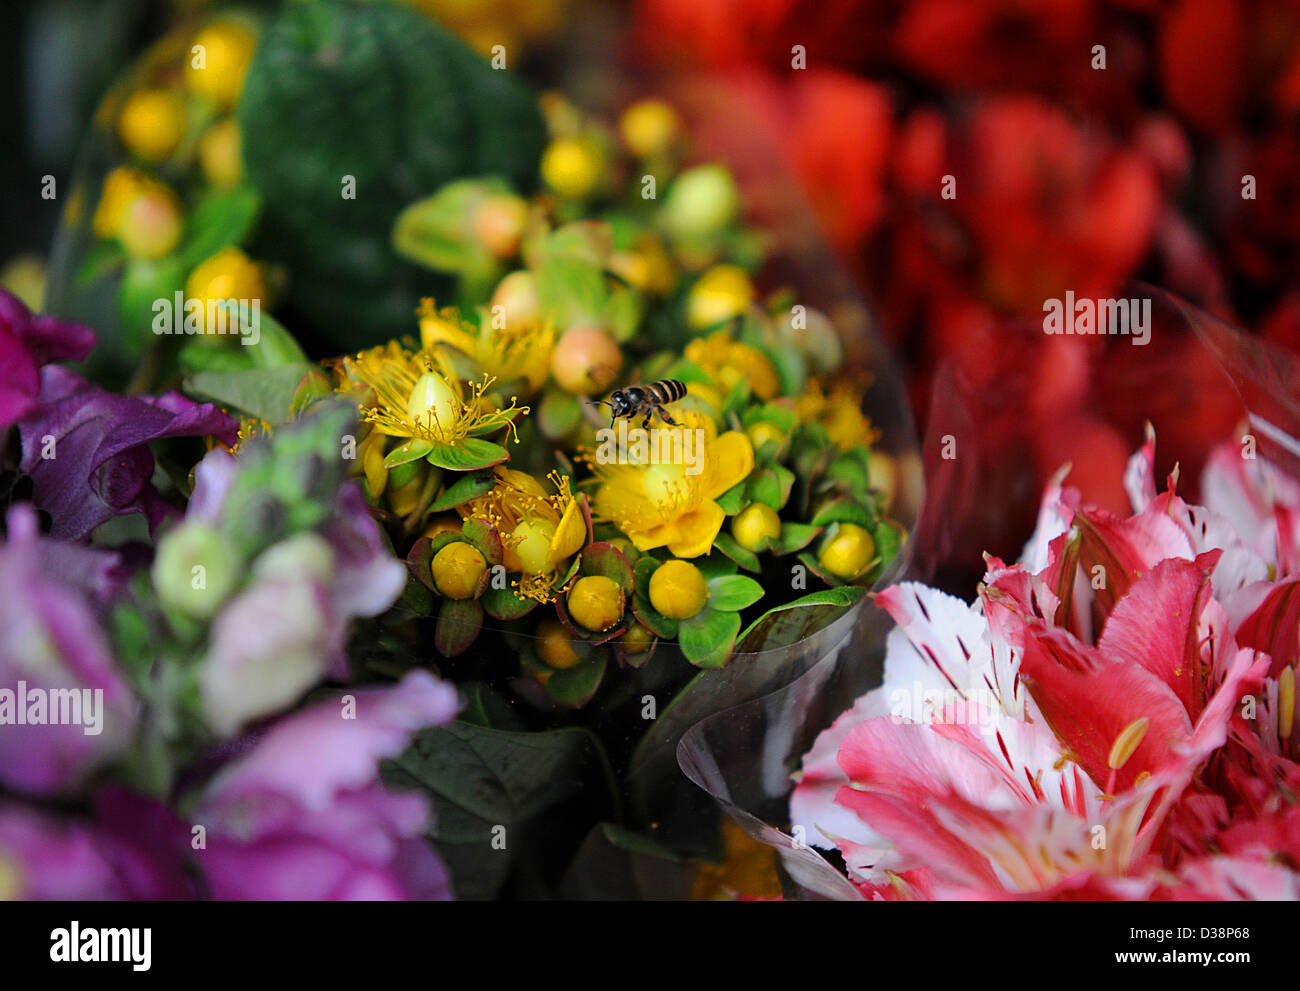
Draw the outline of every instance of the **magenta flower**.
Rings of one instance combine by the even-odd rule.
[[[198,404],[174,392],[159,397],[117,396],[106,392],[64,368],[53,366],[43,369],[36,407],[20,423],[22,446],[21,470],[32,478],[35,504],[52,516],[51,534],[62,539],[81,539],[107,520],[126,513],[143,512],[152,528],[173,511],[151,484],[155,461],[147,445],[163,438],[212,435],[229,445],[236,441],[237,422],[211,404]]]
[[[791,802],[791,823],[804,827],[810,844],[839,847],[853,879],[868,897],[1295,898],[1300,892],[1300,820],[1292,799],[1300,779],[1293,752],[1297,618],[1291,597],[1298,579],[1284,572],[1295,559],[1291,520],[1300,508],[1300,488],[1265,465],[1234,466],[1230,448],[1211,459],[1204,486],[1209,506],[1190,506],[1170,488],[1157,496],[1153,477],[1154,441],[1130,461],[1126,482],[1136,514],[1123,519],[1083,505],[1055,481],[1045,495],[1037,531],[1014,566],[991,557],[978,600],[971,606],[914,582],[895,586],[876,597],[899,624],[888,639],[884,682],[820,736],[805,762]]]
[[[34,409],[40,389],[40,368],[52,362],[84,360],[94,344],[94,334],[88,328],[75,324],[61,322],[48,317],[34,317],[20,299],[0,288],[0,430],[4,430],[27,415]]]
[[[136,720],[136,703],[118,671],[93,607],[94,597],[104,595],[116,563],[115,555],[39,538],[36,515],[29,505],[18,505],[9,510],[7,539],[0,549],[0,645],[0,783],[17,791],[40,795],[64,792],[79,784],[90,771],[119,755],[131,738]]]
[[[451,896],[448,872],[422,837],[431,824],[429,798],[419,792],[391,793],[378,780],[379,760],[400,755],[417,730],[447,723],[460,707],[454,687],[417,669],[393,687],[365,689],[317,704],[279,720],[247,750],[223,767],[201,791],[190,815],[186,841],[194,826],[204,826],[205,845],[191,854],[207,893],[216,899],[445,899]]]
[[[145,847],[148,832],[129,837],[128,830],[146,824],[138,813],[154,814],[155,805],[121,793],[109,792],[100,804],[100,821],[112,821],[112,828],[35,810],[17,803],[0,803],[0,900],[73,900],[173,899],[193,897],[193,888],[179,871],[179,861],[166,858],[164,846]]]

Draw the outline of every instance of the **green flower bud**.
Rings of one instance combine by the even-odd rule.
[[[204,524],[185,522],[164,536],[159,545],[151,572],[152,583],[164,608],[195,619],[211,619],[239,582],[241,570],[240,563],[214,528]]]

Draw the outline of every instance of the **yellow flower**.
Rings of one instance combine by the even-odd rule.
[[[242,90],[246,74],[257,44],[257,36],[247,25],[232,19],[213,23],[203,29],[194,37],[191,49],[192,56],[186,68],[185,83],[191,91],[210,100],[222,109],[228,109],[236,102]],[[202,59],[197,58],[201,51]]]
[[[694,327],[703,328],[727,321],[744,312],[754,300],[754,287],[746,272],[733,264],[716,265],[703,274],[689,292],[687,303],[688,322]]]
[[[462,541],[454,541],[441,548],[431,561],[431,573],[439,592],[449,598],[460,600],[473,598],[487,566],[482,553],[470,544]]]
[[[144,193],[167,188],[140,170],[127,166],[119,166],[108,173],[104,181],[101,195],[92,222],[93,231],[98,238],[107,239],[116,237],[123,219],[130,205]]]
[[[509,408],[497,409],[482,396],[493,380],[490,376],[471,386],[468,396],[446,360],[436,360],[425,353],[408,351],[395,341],[344,359],[343,373],[347,380],[362,384],[374,392],[374,405],[361,407],[362,416],[379,433],[392,437],[420,439],[441,446],[456,447],[468,439],[506,429],[513,435],[515,416],[527,413],[529,408],[516,406],[513,397]]]
[[[821,550],[818,561],[819,565],[832,575],[845,581],[852,581],[865,572],[875,555],[875,543],[870,533],[856,524],[842,522],[837,524]]]
[[[602,632],[611,628],[622,619],[625,605],[623,589],[612,579],[603,575],[588,575],[577,580],[568,594],[567,602],[570,615],[578,624],[588,630]]]
[[[123,145],[133,154],[146,161],[155,162],[167,157],[179,146],[184,136],[186,125],[186,114],[184,102],[178,94],[169,89],[150,88],[137,91],[127,98],[118,120],[117,131]]]
[[[572,494],[569,477],[553,471],[549,477],[556,490],[552,495],[532,476],[527,473],[499,466],[495,471],[497,482],[489,492],[458,507],[461,517],[485,519],[496,527],[502,539],[504,564],[508,572],[522,575],[516,585],[517,595],[544,603],[552,601],[564,588],[557,588],[559,566],[579,551],[586,544],[587,526],[581,498]]]
[[[683,412],[678,426],[660,428],[659,449],[685,451],[702,438],[703,449],[692,463],[653,463],[649,458],[654,452],[639,451],[636,446],[617,452],[617,458],[589,460],[599,484],[594,497],[594,509],[601,518],[610,520],[642,551],[665,546],[677,557],[688,558],[708,554],[726,516],[715,499],[747,476],[755,464],[752,446],[743,432],[733,431],[718,435],[712,421],[697,413]]]
[[[843,380],[835,381],[828,394],[815,379],[808,383],[804,393],[796,400],[796,413],[802,423],[818,422],[826,429],[831,440],[844,451],[869,446],[879,439],[879,432],[873,428],[870,421],[861,411],[862,395],[866,385],[856,388],[852,383]]]
[[[739,897],[767,899],[779,899],[782,894],[775,851],[765,844],[750,837],[729,818],[723,817],[722,827],[725,855],[721,864],[704,864],[697,874],[691,896],[692,901],[734,900]]]
[[[432,353],[440,344],[450,345],[474,359],[480,367],[495,380],[507,384],[521,380],[527,381],[528,392],[534,392],[546,382],[556,336],[553,327],[502,320],[498,321],[492,313],[486,313],[478,324],[462,319],[455,308],[437,309],[433,299],[422,299],[418,312],[421,338],[423,349]]]
[[[652,606],[661,614],[672,619],[685,620],[697,615],[704,607],[709,596],[709,589],[702,572],[693,564],[678,559],[666,562],[654,571],[650,579],[648,593]]]
[[[750,345],[734,341],[726,330],[719,330],[705,337],[697,338],[688,343],[684,352],[687,359],[702,368],[725,389],[729,389],[742,379],[748,379],[751,390],[762,400],[773,399],[780,392],[780,382],[772,362],[762,351]]]

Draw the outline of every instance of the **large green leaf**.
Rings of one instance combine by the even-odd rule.
[[[529,849],[531,839],[541,844],[554,840],[571,855],[581,839],[581,833],[538,840],[528,837],[523,827],[541,813],[561,803],[579,799],[608,813],[614,804],[611,772],[598,739],[586,729],[573,728],[537,733],[507,731],[458,721],[448,726],[422,732],[407,751],[387,768],[385,777],[395,784],[414,785],[430,794],[434,805],[434,826],[430,836],[452,870],[455,893],[461,898],[490,898],[499,890],[514,860]]]
[[[424,295],[446,296],[450,284],[399,258],[389,238],[401,209],[460,177],[497,174],[523,192],[533,188],[545,130],[534,95],[507,71],[497,71],[457,39],[405,4],[321,0],[284,5],[267,27],[250,68],[238,111],[247,175],[262,197],[264,214],[254,255],[285,264],[291,273],[287,304],[340,351],[409,333],[418,299]]]
[[[288,364],[270,368],[256,368],[245,371],[223,372],[204,372],[192,376],[185,381],[185,391],[198,398],[211,401],[274,424],[284,423],[288,418],[294,394],[303,376],[312,366],[304,364]]]

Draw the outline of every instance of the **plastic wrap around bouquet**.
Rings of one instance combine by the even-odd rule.
[[[1131,286],[1126,310],[1141,323],[1083,322],[1100,301],[1074,301],[1067,323],[999,328],[1000,348],[980,361],[953,362],[939,378],[925,444],[927,493],[906,569],[875,595],[853,636],[782,690],[705,719],[688,731],[679,748],[680,765],[753,837],[778,850],[787,897],[844,899],[1163,898],[1292,899],[1300,895],[1294,857],[1300,833],[1292,808],[1295,783],[1296,513],[1300,506],[1300,368],[1295,359],[1150,286]],[[1038,486],[1039,462],[1074,443],[1081,459]],[[1006,521],[1031,498],[1040,502],[1034,534],[1008,532]],[[1057,388],[1036,390],[1034,369],[1050,371]]]
[[[919,496],[917,443],[897,371],[768,141],[695,92],[630,102],[611,125],[552,92],[539,97],[513,74],[508,51],[481,58],[408,6],[322,0],[271,15],[223,13],[165,38],[104,102],[53,257],[50,309],[101,330],[87,370],[99,381],[148,392],[174,386],[239,418],[233,465],[245,465],[248,526],[280,532],[316,512],[303,458],[335,444],[348,481],[338,507],[363,505],[406,570],[400,597],[385,580],[331,632],[329,664],[310,661],[311,644],[281,643],[296,600],[260,603],[209,529],[181,469],[162,496],[199,522],[157,533],[159,560],[229,565],[221,600],[198,604],[155,583],[163,617],[195,647],[218,635],[268,678],[234,687],[215,681],[184,697],[187,755],[246,731],[324,685],[387,684],[425,668],[457,687],[463,707],[457,721],[428,728],[384,767],[388,783],[430,797],[433,841],[458,896],[680,897],[772,892],[771,856],[748,887],[724,880],[716,867],[740,840],[677,767],[677,742],[700,719],[787,685],[833,654],[858,656],[868,589],[903,569]],[[321,571],[311,548],[295,547],[274,574]],[[257,650],[257,624],[281,646]]]

